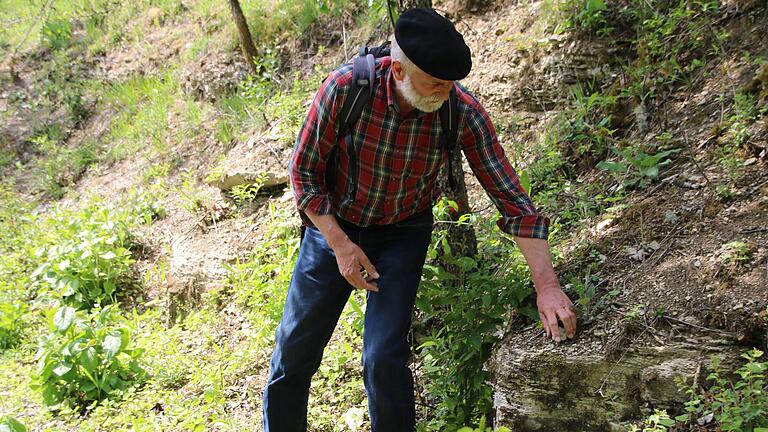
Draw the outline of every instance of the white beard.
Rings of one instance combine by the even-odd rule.
[[[422,96],[418,94],[412,84],[410,77],[406,75],[403,81],[399,83],[399,89],[404,99],[411,105],[417,109],[426,113],[437,111],[442,105],[444,101],[440,96]]]

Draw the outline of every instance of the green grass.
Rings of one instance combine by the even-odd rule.
[[[61,49],[73,42],[73,23],[77,22],[82,24],[85,44],[102,49],[125,38],[126,22],[129,28],[142,17],[142,13],[151,7],[159,8],[166,19],[172,19],[182,12],[181,3],[177,0],[142,0],[127,2],[123,1],[116,3],[109,0],[53,0],[47,9],[48,0],[5,0],[0,5],[0,22],[7,24],[0,27],[0,48],[11,50],[19,46],[19,51],[25,51],[35,47],[37,43],[42,43],[52,49]],[[141,32],[134,31],[134,36],[142,36]]]
[[[170,145],[167,139],[168,117],[175,100],[184,98],[171,70],[159,77],[147,76],[136,76],[125,82],[108,85],[106,89],[105,102],[111,105],[117,115],[112,119],[109,132],[106,137],[110,144],[105,156],[106,162],[114,162],[149,148],[148,156],[169,154]]]

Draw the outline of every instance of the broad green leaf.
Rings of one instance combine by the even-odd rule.
[[[0,432],[27,432],[27,428],[21,423],[14,418],[9,416],[5,416],[0,421]]]
[[[75,318],[75,309],[71,307],[63,307],[58,310],[54,316],[53,321],[54,326],[58,331],[63,332],[67,330],[72,324]]]
[[[81,353],[80,358],[80,363],[89,373],[93,374],[98,366],[98,360],[96,356],[96,352],[93,347],[89,347]]]
[[[61,290],[61,295],[65,297],[69,296],[73,294],[78,290],[79,286],[79,282],[76,278],[68,277],[63,278],[63,284],[64,286],[62,292]]]
[[[531,181],[527,171],[523,170],[522,170],[518,172],[518,174],[520,183],[525,192],[530,196],[531,192]]]
[[[482,303],[483,307],[487,307],[492,303],[492,299],[490,295],[486,294],[482,296]]]
[[[605,170],[609,171],[613,173],[621,172],[625,172],[628,168],[626,164],[618,162],[602,161],[595,166],[601,170]]]
[[[115,258],[116,256],[116,254],[112,251],[110,251],[100,255],[101,258],[107,260],[111,260]]]
[[[115,292],[116,287],[113,281],[109,280],[108,280],[104,282],[104,292],[106,295],[110,295]]]
[[[106,336],[102,345],[107,358],[107,359],[111,360],[120,350],[122,344],[120,336],[109,335]]]
[[[65,362],[61,362],[53,369],[53,373],[58,376],[62,376],[72,370],[73,365],[70,363]]]
[[[675,425],[675,421],[670,419],[661,418],[658,423],[664,426],[670,427]]]
[[[426,313],[431,314],[433,311],[430,301],[426,298],[422,296],[420,296],[416,298],[416,305],[418,309]]]
[[[658,165],[654,165],[654,166],[648,168],[641,171],[641,174],[647,177],[651,178],[655,178],[657,177],[659,173],[659,169]]]
[[[467,272],[473,269],[476,265],[476,261],[470,257],[462,257],[457,260],[457,264],[462,271]]]

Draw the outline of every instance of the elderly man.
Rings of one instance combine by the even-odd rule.
[[[267,432],[306,431],[309,382],[319,366],[323,351],[353,288],[368,290],[363,340],[363,370],[373,432],[405,432],[414,430],[415,414],[412,376],[407,364],[410,352],[407,340],[416,293],[432,231],[431,209],[436,195],[436,177],[447,155],[440,141],[442,131],[438,111],[454,89],[459,109],[458,143],[483,187],[501,212],[499,228],[514,237],[532,270],[540,316],[547,334],[560,341],[559,319],[571,338],[577,326],[570,299],[563,293],[553,270],[547,240],[548,220],[539,214],[522,188],[500,145],[488,116],[478,101],[456,81],[468,76],[471,66],[471,52],[451,23],[432,9],[410,9],[397,20],[391,54],[376,61],[376,91],[346,138],[337,136],[340,109],[350,95],[352,68],[348,64],[331,73],[319,90],[299,135],[289,168],[296,201],[307,225],[277,333],[269,380],[264,393],[264,425]],[[353,140],[354,146],[339,145],[344,138]]]

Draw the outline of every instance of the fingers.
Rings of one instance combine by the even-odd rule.
[[[366,279],[361,271],[361,267],[358,265],[356,270],[353,270],[345,274],[343,272],[342,274],[349,283],[354,287],[358,289],[362,289],[377,292],[378,288],[373,280],[374,279]]]
[[[556,310],[557,316],[563,324],[568,338],[573,338],[575,334],[577,326],[576,317],[571,306],[565,306]]]
[[[367,274],[367,280],[375,280],[379,278],[379,274],[378,273],[373,265],[362,250],[360,252],[360,263]]]
[[[540,322],[541,322],[547,338],[551,337],[550,336],[550,332],[549,327],[546,320],[544,316],[541,312],[539,312]]]
[[[556,316],[554,312],[550,310],[546,310],[539,314],[541,315],[543,314],[545,319],[541,321],[543,323],[548,336],[553,338],[556,342],[560,342],[560,332]]]
[[[379,275],[372,264],[362,250],[358,248],[351,255],[343,259],[344,265],[340,265],[340,270],[343,277],[354,287],[358,289],[362,289],[377,292],[378,288],[375,282]],[[337,254],[337,259],[340,257]]]
[[[378,288],[374,282],[370,282],[363,278],[362,274],[358,273],[347,279],[353,287],[370,291],[377,292]]]

